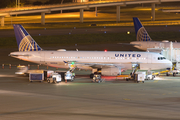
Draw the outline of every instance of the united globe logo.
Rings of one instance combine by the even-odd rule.
[[[19,45],[19,51],[38,51],[42,50],[39,46],[33,39],[29,34],[28,36],[24,37],[21,41]]]
[[[152,40],[148,34],[144,27],[142,27],[138,30],[137,37],[137,41],[151,41]]]

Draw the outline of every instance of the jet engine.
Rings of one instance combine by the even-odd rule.
[[[107,76],[116,76],[121,74],[121,69],[117,67],[111,67],[109,68],[102,68],[101,70],[101,74]]]

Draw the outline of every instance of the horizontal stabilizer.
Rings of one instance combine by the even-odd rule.
[[[140,44],[136,44],[126,43],[117,43],[120,44],[124,45],[137,46],[142,46]]]

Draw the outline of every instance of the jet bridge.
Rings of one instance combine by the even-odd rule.
[[[179,65],[180,61],[180,48],[173,48],[172,50],[168,48],[166,49],[162,49],[161,54],[166,57],[166,58],[174,63],[176,63],[176,68],[180,69],[180,63]]]
[[[158,48],[150,48],[146,51],[151,52],[155,52],[159,53],[165,57],[167,58],[165,59],[171,60],[169,61],[173,61],[171,62],[177,65],[175,67],[178,69],[180,69],[180,48],[173,48],[173,44],[171,41],[170,44],[169,48],[162,48],[164,47]]]

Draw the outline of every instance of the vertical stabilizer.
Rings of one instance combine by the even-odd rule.
[[[29,34],[23,27],[23,26],[19,24],[15,24],[13,25],[15,34],[18,47],[19,51],[41,51],[42,49],[34,40]]]
[[[136,40],[139,41],[151,41],[152,40],[146,30],[141,23],[137,17],[133,17],[134,26],[136,34]]]

